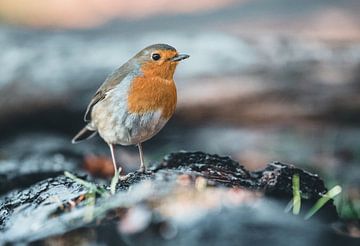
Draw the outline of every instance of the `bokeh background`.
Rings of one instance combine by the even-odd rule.
[[[158,161],[168,152],[180,150],[198,150],[230,156],[249,169],[258,169],[273,161],[291,163],[322,174],[329,187],[339,183],[344,189],[339,203],[344,204],[340,212],[345,217],[359,217],[360,201],[360,2],[356,0],[304,0],[300,1],[280,0],[238,0],[158,1],[78,0],[0,0],[0,129],[1,133],[0,166],[1,173],[23,168],[37,169],[45,160],[64,169],[63,161],[75,155],[84,156],[85,167],[92,166],[89,156],[110,157],[106,144],[98,137],[78,145],[70,145],[70,139],[83,126],[82,117],[90,98],[108,74],[145,46],[155,43],[167,43],[192,57],[179,65],[176,74],[178,93],[178,107],[175,115],[162,132],[144,145],[146,160],[151,163]],[[133,147],[118,147],[117,157],[122,165],[128,165],[129,170],[138,167],[137,149]]]

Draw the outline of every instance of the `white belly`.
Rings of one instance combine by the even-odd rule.
[[[168,121],[160,116],[163,114],[161,109],[155,111],[142,114],[128,113],[127,102],[126,97],[121,97],[121,95],[109,94],[105,99],[94,106],[92,113],[92,120],[91,124],[93,128],[97,130],[99,134],[106,142],[111,144],[132,145],[143,142],[149,139],[159,132]]]
[[[154,112],[146,113],[141,115],[135,114],[128,114],[124,120],[119,117],[118,122],[120,124],[116,124],[114,131],[117,133],[113,140],[115,140],[117,144],[128,145],[137,144],[145,141],[149,139],[159,132],[163,127],[167,121],[161,118],[161,110]],[[108,134],[111,135],[111,133]]]
[[[109,119],[105,120],[94,120],[94,124],[100,136],[108,143],[112,144],[131,145],[140,143],[145,141],[149,139],[159,132],[163,127],[167,121],[161,118],[161,110],[155,112],[147,113],[141,115],[137,114],[125,114],[121,115],[114,113],[110,113],[114,116],[106,117],[107,110],[104,110],[104,116]]]

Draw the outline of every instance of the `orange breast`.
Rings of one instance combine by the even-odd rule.
[[[162,110],[162,116],[164,119],[168,119],[171,117],[175,110],[177,99],[176,88],[173,79],[163,79],[157,76],[153,76],[149,77],[139,77],[133,80],[132,84],[129,91],[128,100],[128,108],[130,113],[135,113],[140,114],[153,111]]]

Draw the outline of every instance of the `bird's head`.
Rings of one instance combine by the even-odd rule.
[[[179,54],[175,48],[169,45],[165,44],[155,44],[145,48],[135,55],[132,59],[139,65],[141,71],[145,77],[160,77],[164,79],[172,79],[177,65],[180,61],[189,58],[189,55],[183,54]]]

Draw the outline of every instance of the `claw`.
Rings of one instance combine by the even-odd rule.
[[[126,174],[128,175],[119,176],[119,181],[126,181],[129,177],[130,179],[131,173]]]
[[[146,170],[145,166],[142,166],[136,171],[140,173],[145,173],[146,171]]]

